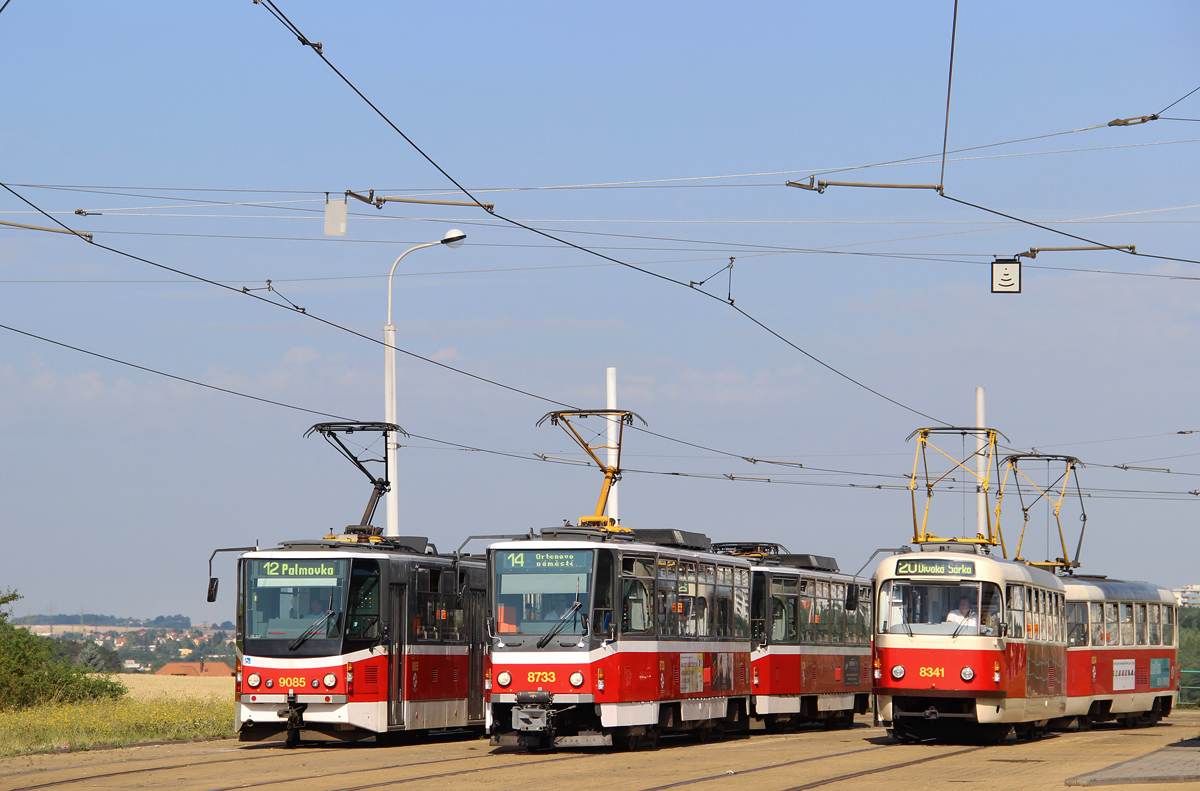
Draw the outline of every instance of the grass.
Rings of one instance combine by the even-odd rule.
[[[0,712],[0,756],[52,750],[78,750],[101,746],[115,746],[146,742],[229,737],[233,735],[234,704],[228,695],[223,700],[211,697],[188,698],[163,694],[153,697],[39,706],[15,712]]]

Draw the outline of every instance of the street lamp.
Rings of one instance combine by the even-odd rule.
[[[395,261],[389,275],[387,323],[384,327],[385,359],[385,423],[397,424],[395,357],[395,327],[392,322],[392,312],[393,276],[400,261],[411,252],[424,248],[442,245],[452,248],[460,247],[467,237],[460,229],[450,229],[440,241],[418,245],[405,250]],[[397,453],[399,445],[395,432],[388,432],[385,439],[386,472],[390,487],[386,497],[386,526],[384,535],[394,537],[399,535],[398,465]]]

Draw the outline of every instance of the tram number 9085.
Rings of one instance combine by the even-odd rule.
[[[552,683],[557,679],[554,671],[529,671],[527,678],[528,683]]]
[[[278,685],[281,687],[304,687],[306,684],[306,678],[302,677],[282,677],[278,679]]]
[[[919,676],[929,678],[941,678],[945,677],[945,668],[921,667],[919,670]]]

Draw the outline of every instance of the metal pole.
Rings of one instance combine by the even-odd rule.
[[[618,462],[617,450],[619,425],[620,417],[608,417],[608,423],[606,441],[608,446],[607,463],[610,467],[615,466]],[[615,367],[608,367],[606,371],[607,392],[606,409],[617,409],[617,380]],[[618,483],[614,482],[610,488],[605,513],[615,521],[619,521],[618,502]]]
[[[988,471],[985,451],[987,439],[985,434],[976,433],[976,448],[975,467],[976,473],[979,477],[979,488],[977,494],[977,534],[987,536],[987,493],[982,490],[982,482]],[[976,413],[975,426],[981,428],[986,426],[985,413],[985,388],[977,386],[975,394],[975,409]]]
[[[388,279],[388,299],[387,322],[384,328],[385,360],[385,422],[398,425],[396,395],[395,346],[395,327],[392,322],[393,284],[393,276],[400,261],[407,255],[416,250],[428,247],[438,246],[442,242],[435,242],[415,246],[406,250],[395,260]],[[398,455],[399,442],[395,432],[386,432],[385,440],[386,473],[390,486],[386,496],[386,524],[384,535],[391,537],[399,536]]]

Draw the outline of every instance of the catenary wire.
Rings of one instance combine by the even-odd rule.
[[[571,242],[488,209],[483,209],[494,216],[504,219],[514,225],[582,252],[605,259],[657,279],[689,289],[727,305],[733,310],[798,352],[840,377],[890,403],[912,413],[944,425],[951,425],[945,421],[929,415],[888,396],[843,372],[812,354],[733,303],[732,299],[724,299],[694,287],[689,284],[636,265],[625,262],[591,249]],[[314,51],[371,109],[468,198],[483,208],[482,203],[422,150],[323,55],[319,46],[313,45],[279,9],[272,0],[261,0],[260,4],[270,7],[278,19],[294,33],[300,41]]]
[[[1165,112],[1197,92],[1200,91],[1200,87],[1192,90],[1179,99],[1170,104],[1154,115],[1161,117],[1163,112]],[[1166,120],[1180,120],[1178,119],[1163,119]]]

